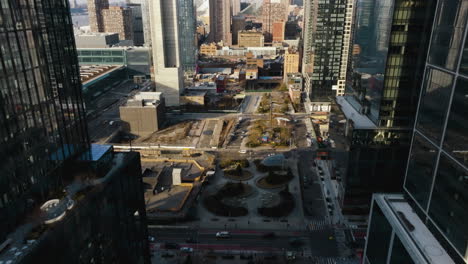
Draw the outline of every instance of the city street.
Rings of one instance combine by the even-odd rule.
[[[337,248],[333,230],[332,229],[316,230],[309,232],[274,230],[264,230],[260,231],[252,230],[230,230],[231,238],[216,238],[215,233],[223,230],[195,229],[173,229],[164,227],[158,228],[149,227],[149,235],[156,239],[155,243],[161,248],[165,250],[164,243],[169,242],[176,243],[181,247],[190,247],[197,251],[211,250],[220,252],[239,251],[254,253],[290,251],[294,251],[309,256],[332,257],[337,256]],[[263,238],[264,235],[271,232],[275,233],[275,238]],[[301,241],[295,246],[293,245],[295,240]],[[193,239],[192,243],[187,243],[188,239]]]
[[[120,125],[119,106],[125,104],[128,98],[134,95],[139,90],[133,90],[135,84],[131,81],[126,81],[103,94],[93,102],[93,106],[89,106],[87,109],[88,117],[88,129],[91,141],[98,143],[105,143],[113,133],[119,129]]]
[[[303,186],[304,206],[304,212],[306,217],[310,219],[318,220],[322,220],[329,221],[327,213],[326,204],[324,197],[322,193],[322,189],[320,179],[314,169],[313,165],[316,155],[315,151],[309,150],[298,150],[299,158],[298,163],[299,173],[304,180]]]
[[[257,108],[264,93],[248,93],[245,97],[241,106],[240,112],[243,113],[247,114],[251,114],[255,113]]]

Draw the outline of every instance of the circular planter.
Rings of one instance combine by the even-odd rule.
[[[224,171],[223,170],[224,177],[225,177],[231,180],[240,181],[246,181],[252,179],[254,177],[252,173],[250,171],[244,170],[242,172],[242,176],[238,176],[232,175],[229,174]]]

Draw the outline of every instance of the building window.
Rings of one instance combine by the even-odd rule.
[[[432,183],[434,170],[437,154],[437,152],[434,147],[417,133],[415,133],[413,144],[409,159],[408,170],[406,178],[405,187],[407,190],[424,209],[427,206],[430,190]]]
[[[443,147],[448,152],[466,166],[468,166],[468,95],[468,80],[459,78],[456,85],[448,118],[448,122]]]
[[[436,65],[452,70],[454,70],[457,64],[463,38],[463,35],[466,22],[467,16],[461,13],[466,11],[466,3],[462,0],[443,0],[439,2],[439,14],[435,22],[429,56],[429,62]]]
[[[449,74],[432,68],[428,68],[419,109],[417,124],[417,128],[422,131],[425,135],[438,144],[440,142],[442,133],[443,126],[445,122],[445,117],[447,112],[453,80],[453,76]]]
[[[444,154],[442,154],[440,160],[430,206],[429,211],[429,215],[462,256],[466,256],[468,231],[468,212],[466,209],[468,198],[468,171],[464,169]]]
[[[397,235],[395,235],[394,238],[393,242],[392,251],[390,258],[389,264],[413,264],[414,262],[405,248]]]
[[[375,202],[372,209],[372,215],[370,221],[371,221],[368,236],[366,256],[370,264],[371,263],[386,263],[390,242],[392,232],[392,228],[381,210]]]

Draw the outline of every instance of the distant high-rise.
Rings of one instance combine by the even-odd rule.
[[[142,26],[144,43],[145,46],[150,46],[152,45],[151,40],[151,30],[149,3],[150,0],[126,0],[127,6],[131,7],[136,6],[136,8],[139,4],[140,8],[141,15],[140,17],[138,12],[137,14],[135,22],[135,23],[140,24],[141,22]],[[140,28],[139,24],[135,29],[135,25],[134,24],[134,29],[135,35],[141,34],[140,33]],[[135,36],[135,45],[138,45],[139,41],[138,42],[139,37]]]
[[[133,23],[132,27],[133,31],[133,42],[135,46],[141,46],[145,43],[144,34],[144,26],[142,4],[132,3],[127,3],[127,7],[131,9],[132,13],[132,19]]]
[[[285,22],[283,21],[273,22],[272,39],[272,41],[275,42],[281,42],[284,40],[285,30]]]
[[[289,73],[298,73],[299,71],[300,59],[299,52],[298,50],[294,48],[289,48],[291,49],[286,50],[284,57],[284,71],[283,69],[284,75],[284,80],[288,79],[286,78],[288,74]]]
[[[104,32],[104,21],[102,13],[102,10],[105,9],[109,8],[109,0],[87,0],[88,12],[90,28],[91,32]]]
[[[465,111],[468,107],[468,51],[464,48],[467,41],[468,1],[455,1],[441,0],[438,4],[432,29],[431,41],[423,69],[422,78],[417,78],[421,87],[419,103],[403,189],[403,195],[380,194],[374,196],[364,258],[364,263],[440,263],[449,264],[468,263],[468,210],[467,206],[468,194],[468,116]],[[397,261],[385,262],[389,259]]]
[[[241,7],[240,0],[231,0],[232,8],[231,6],[232,10],[232,16],[235,16],[239,14],[241,10],[240,9]]]
[[[178,6],[178,14],[179,34],[179,38],[181,53],[181,64],[185,72],[192,72],[195,70],[197,47],[196,22],[196,11],[193,0],[177,0]]]
[[[245,16],[243,15],[232,16],[232,43],[233,45],[237,45],[238,43],[238,32],[242,30],[245,30],[246,24]]]
[[[0,246],[0,262],[15,264],[50,263],[149,263],[146,218],[140,162],[138,153],[114,153],[112,146],[90,145],[87,128],[85,107],[83,103],[78,61],[68,1],[51,0],[44,4],[31,5],[14,1],[2,2],[2,19],[18,27],[8,27],[8,34],[4,34],[0,43],[0,55],[2,66],[0,70]]]
[[[343,95],[345,90],[345,84],[351,36],[351,25],[353,14],[353,0],[339,0],[335,1],[321,0],[316,1],[306,0],[304,12],[303,49],[303,70],[305,91],[308,97],[312,102],[314,108],[322,105],[326,105],[335,95]],[[325,109],[316,109],[320,111]]]
[[[119,33],[119,40],[133,40],[133,22],[134,24],[133,18],[132,9],[128,8],[125,8],[117,6],[112,6],[107,9],[103,9],[102,13],[104,24],[104,32],[113,33]]]
[[[232,15],[231,10],[231,0],[209,0],[210,24],[210,40],[217,43],[221,41],[226,45],[232,45],[231,20]]]
[[[195,66],[196,49],[195,44],[196,39],[194,9],[192,0],[157,0],[150,2],[150,13],[152,29],[152,44],[156,89],[159,92],[163,92],[167,106],[179,105],[179,97],[184,87],[183,83],[184,79],[184,70],[191,71]]]
[[[70,5],[70,8],[77,8],[78,6],[77,1],[75,0],[71,0],[69,1]]]
[[[150,13],[150,5],[149,0],[141,0],[142,18],[144,36],[145,46],[151,46],[152,44],[152,31]]]
[[[271,42],[273,37],[273,26],[275,22],[286,21],[288,20],[288,16],[289,0],[263,0],[262,13],[262,28],[265,35],[265,42]]]

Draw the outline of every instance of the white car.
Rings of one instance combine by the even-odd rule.
[[[245,154],[248,152],[244,149],[242,149],[238,151],[240,154]]]
[[[216,235],[217,238],[230,238],[231,236],[231,234],[227,231],[219,231],[221,232],[217,232]]]
[[[188,252],[189,253],[193,252],[193,248],[187,247],[182,247],[181,246],[180,251],[184,252]]]

